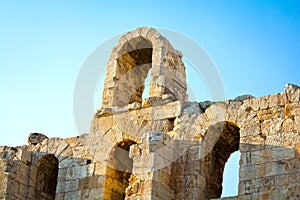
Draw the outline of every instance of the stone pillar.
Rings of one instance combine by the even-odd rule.
[[[171,162],[165,157],[172,157],[172,153],[173,149],[167,147],[165,143],[166,137],[165,133],[157,132],[148,132],[147,137],[142,144],[131,145],[133,146],[130,150],[130,156],[133,160],[133,177],[127,190],[127,200],[142,199],[174,199],[174,192],[172,188],[172,181],[171,172],[172,174]],[[168,150],[164,150],[163,153],[158,152],[163,148],[168,148]]]

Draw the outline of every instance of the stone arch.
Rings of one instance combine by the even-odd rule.
[[[217,198],[221,197],[222,192],[223,174],[225,165],[231,154],[239,150],[240,140],[240,128],[235,124],[231,122],[226,121],[224,122],[219,122],[209,127],[204,137],[204,141],[206,142],[205,137],[212,137],[214,142],[210,144],[214,144],[212,149],[201,161],[201,165],[205,172],[205,186],[204,193],[207,198]]]
[[[106,176],[104,188],[104,198],[102,199],[109,200],[116,200],[125,199],[126,195],[126,189],[129,185],[129,180],[132,174],[133,162],[129,155],[129,149],[131,145],[135,144],[137,143],[131,140],[125,139],[122,141],[117,143],[112,149],[109,155],[107,163],[106,172]]]
[[[54,200],[55,198],[56,190],[58,175],[58,168],[59,162],[57,158],[52,154],[48,154],[39,159],[36,164],[36,172],[35,193],[35,199],[41,199]]]
[[[102,107],[122,107],[134,102],[141,103],[144,86],[144,81],[151,67],[151,77],[149,93],[149,97],[161,97],[165,94],[172,94],[175,100],[180,100],[187,101],[185,73],[185,67],[181,59],[182,58],[182,54],[174,49],[168,41],[159,33],[154,28],[143,27],[127,33],[121,37],[118,44],[112,51],[106,70],[106,77],[104,85],[102,104]]]
[[[144,89],[144,83],[146,78],[149,71],[152,67],[152,54],[153,48],[151,42],[143,37],[138,37],[130,40],[125,43],[120,50],[121,55],[117,59],[117,65],[116,74],[117,84],[114,91],[114,106],[124,106],[130,104],[134,102],[142,103],[142,96]]]

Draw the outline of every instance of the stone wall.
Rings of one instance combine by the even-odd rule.
[[[249,96],[244,96],[222,102],[187,102],[184,68],[181,57],[166,40],[153,29],[141,28],[124,35],[113,52],[108,67],[105,83],[102,108],[95,112],[89,133],[70,138],[49,138],[42,134],[36,133],[30,134],[27,145],[19,147],[0,147],[0,199],[125,199],[129,200],[158,199],[216,199],[221,197],[224,167],[231,154],[236,151],[240,151],[238,196],[225,199],[300,199],[300,87],[290,84],[286,85],[282,93],[256,98]],[[142,84],[144,78],[151,68],[151,85],[149,98],[141,99],[143,85],[137,84],[139,80]],[[168,71],[170,68],[182,82],[170,78]],[[129,81],[122,81],[122,77],[128,73]],[[157,67],[159,62],[163,62],[167,67]],[[135,50],[139,45],[147,47],[142,50]],[[176,93],[178,87],[182,89],[181,96]],[[170,48],[163,52],[161,46]],[[115,56],[122,51],[121,57]],[[120,94],[120,88],[126,92]],[[135,75],[141,74],[140,78]],[[136,81],[130,82],[131,78]]]

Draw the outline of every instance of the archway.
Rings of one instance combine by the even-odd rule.
[[[223,174],[222,195],[221,197],[238,196],[238,192],[239,174],[239,162],[241,154],[240,151],[234,151],[230,156],[227,162],[226,162]]]
[[[36,166],[37,166],[36,184],[35,187],[35,198],[43,200],[44,199],[50,200],[54,200],[55,198],[58,174],[58,159],[53,155],[44,155],[38,162]]]
[[[104,199],[107,200],[121,200],[125,199],[126,193],[126,189],[129,185],[129,180],[132,173],[133,163],[133,162],[131,158],[129,158],[129,149],[131,145],[135,144],[135,142],[130,140],[123,140],[123,141],[116,144],[111,151],[109,157],[107,164],[106,171],[106,175],[104,193]]]
[[[201,161],[201,163],[205,170],[206,184],[205,192],[206,198],[220,198],[222,193],[223,174],[225,165],[229,158],[231,154],[239,150],[240,133],[239,132],[240,129],[234,124],[230,122],[220,122],[209,128],[206,134],[215,135],[219,136],[211,152],[206,155]]]
[[[124,106],[135,102],[142,103],[142,97],[145,85],[145,80],[149,71],[152,66],[152,52],[153,50],[152,43],[148,40],[142,37],[138,37],[130,40],[125,43],[122,47],[120,51],[120,55],[117,60],[117,66],[115,79],[116,87],[114,93],[119,95],[113,96],[116,98],[114,102],[114,106]]]
[[[185,67],[182,61],[182,54],[174,49],[168,40],[167,40],[153,28],[142,27],[127,33],[121,37],[117,46],[113,49],[106,68],[106,75],[102,98],[102,108],[122,107],[134,102],[141,103],[144,86],[145,79],[151,68],[151,78],[149,92],[149,97],[161,98],[165,94],[172,94],[175,100],[180,100],[187,101],[187,87],[185,77]]]

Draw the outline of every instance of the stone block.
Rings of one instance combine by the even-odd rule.
[[[84,166],[72,166],[67,168],[66,180],[79,179],[83,178],[87,176],[87,165],[82,165]]]
[[[251,99],[244,101],[244,104],[251,107],[254,111],[256,111],[260,109],[260,100],[258,98],[255,98]]]
[[[265,176],[266,172],[266,168],[265,164],[262,164],[258,165],[254,165],[240,166],[239,175],[239,180],[242,181],[257,178],[264,176]]]
[[[280,161],[289,160],[295,158],[295,151],[294,149],[286,148],[275,147],[271,149],[267,149],[256,151],[251,152],[251,164],[253,165],[257,164],[273,162]]]
[[[151,115],[151,119],[154,120],[158,120],[172,118],[178,117],[181,113],[182,107],[182,102],[180,101],[175,101],[177,102],[172,102],[164,105],[162,106],[158,106],[152,109]]]
[[[296,85],[290,84],[289,84],[285,85],[285,86],[283,95],[286,96],[288,101],[291,102],[299,103],[300,99],[300,87]]]
[[[105,175],[106,169],[106,165],[104,163],[100,163],[98,162],[96,163],[95,164],[95,168],[94,175]]]
[[[49,138],[45,135],[40,133],[30,133],[28,137],[28,144],[31,145],[35,145],[40,144],[45,140]]]
[[[152,178],[152,180],[154,180],[164,185],[168,185],[170,186],[172,182],[172,176],[164,171],[162,170],[158,170],[154,172]]]
[[[95,200],[99,200],[98,199],[100,200],[103,199],[104,191],[104,187],[99,187],[101,188],[94,188],[89,190],[88,194],[88,198],[85,199]],[[83,197],[82,199],[84,199]]]
[[[75,180],[71,180],[59,182],[57,183],[56,192],[56,193],[60,193],[65,192],[74,191],[78,190],[78,184],[79,180],[77,179],[73,179]]]
[[[92,164],[87,164],[87,170],[86,173],[87,171],[86,176],[88,177],[93,176],[95,172],[95,163],[90,163]]]
[[[249,152],[241,152],[241,154],[239,164],[240,166],[251,165],[251,153]]]
[[[58,173],[58,179],[57,177],[58,182],[62,182],[66,181],[66,177],[67,171],[68,168],[59,168]]]
[[[152,181],[152,190],[151,192],[154,197],[154,195],[160,199],[172,199],[174,198],[174,194],[172,188],[171,190],[170,186],[165,185],[156,181]]]
[[[22,152],[21,161],[27,164],[31,163],[31,152],[26,150],[22,150]]]
[[[65,142],[64,140],[60,142],[55,153],[56,155],[60,155],[62,152],[66,150],[69,145],[66,141]]]
[[[281,99],[281,94],[273,94],[268,96],[269,98],[269,106],[270,108],[273,107],[283,106],[284,105]]]
[[[268,176],[272,176],[277,175],[287,174],[291,172],[291,163],[287,161],[286,162],[282,161],[278,161],[276,162],[267,163],[265,164],[266,168],[266,174],[264,175]]]
[[[64,200],[80,200],[81,198],[81,192],[80,190],[78,191],[66,192],[64,195]]]
[[[188,153],[188,160],[200,160],[201,156],[201,151],[200,146],[191,146],[190,148],[189,146]]]
[[[82,190],[94,188],[99,188],[100,184],[98,182],[98,176],[93,176],[91,177],[87,177],[79,179],[78,188],[80,190]]]
[[[58,156],[59,162],[59,168],[71,167],[72,166],[85,165],[87,161],[85,161],[87,160],[83,158],[71,157],[64,157],[60,156],[59,158]]]
[[[275,184],[277,188],[289,188],[294,187],[299,185],[300,172],[296,172],[294,173],[284,174],[280,175],[276,175],[275,178]]]

